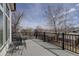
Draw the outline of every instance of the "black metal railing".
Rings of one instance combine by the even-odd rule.
[[[64,50],[65,49],[67,49],[73,52],[78,53],[79,53],[79,35],[77,34],[73,34],[67,33],[69,34],[65,33],[57,33],[43,32],[38,32],[35,34],[36,38],[38,38],[44,41],[44,42],[48,42],[56,45],[60,47]]]

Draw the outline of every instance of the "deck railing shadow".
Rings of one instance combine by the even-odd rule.
[[[41,40],[45,42],[46,42],[57,45],[58,46],[62,49],[64,49],[62,50],[66,49],[79,54],[79,35],[77,34],[63,33],[58,33],[44,32],[30,32],[30,35],[29,32],[25,32],[23,33],[22,34],[24,38],[26,38],[31,39],[36,38]],[[17,39],[18,43],[16,44],[14,45],[17,46],[18,46],[22,43],[22,38],[23,37],[19,37],[17,38],[15,39]],[[16,40],[14,39],[13,41],[15,42]],[[12,37],[14,38],[16,37]],[[15,36],[16,36],[16,35],[15,34]],[[19,40],[18,41],[18,39],[19,39]],[[20,39],[21,39],[21,40],[20,40]],[[20,42],[20,44],[19,43]]]
[[[62,48],[63,50],[66,49],[79,54],[79,35],[77,34],[63,33],[57,33],[43,32],[36,32],[35,36],[37,37],[35,38],[38,38],[44,41],[44,42],[48,42],[49,43],[54,44]]]

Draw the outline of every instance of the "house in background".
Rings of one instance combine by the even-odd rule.
[[[5,55],[7,50],[8,50],[8,47],[11,42],[11,15],[12,11],[15,11],[16,9],[15,4],[13,3],[0,3],[0,56],[3,55]]]

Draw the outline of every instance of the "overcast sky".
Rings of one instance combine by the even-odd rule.
[[[35,28],[35,27],[40,25],[41,26],[45,28],[48,28],[47,24],[47,20],[45,19],[47,19],[44,15],[43,17],[44,11],[45,9],[46,11],[47,5],[51,5],[53,8],[57,5],[59,5],[54,3],[55,4],[51,3],[53,4],[37,4],[39,3],[35,4],[29,4],[31,3],[26,4],[22,3],[24,4],[20,3],[17,3],[16,6],[16,10],[21,10],[19,11],[24,10],[25,15],[23,19],[22,20],[20,25],[24,27],[22,28],[31,27]],[[76,20],[71,22],[74,23],[79,23],[79,4],[63,4],[64,9],[65,8],[66,8],[70,9],[66,12],[63,13],[65,14],[69,14],[70,19]],[[79,26],[79,25],[75,25],[78,26]],[[43,11],[43,9],[44,9],[44,10]]]

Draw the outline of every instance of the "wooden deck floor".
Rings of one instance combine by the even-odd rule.
[[[15,51],[13,54],[7,53],[6,56],[79,56],[79,54],[76,54],[67,50],[63,50],[59,47],[49,43],[41,41],[42,40],[36,39],[28,39],[30,40],[26,40],[26,47],[22,46],[20,46],[20,50]]]
[[[20,46],[20,49],[22,50],[18,50],[12,54],[8,53],[5,55],[10,56],[55,56],[55,54],[53,54],[47,50],[42,47],[31,40],[26,40],[26,45],[27,47],[26,48],[22,46]],[[21,52],[22,52],[22,53],[21,54]]]

